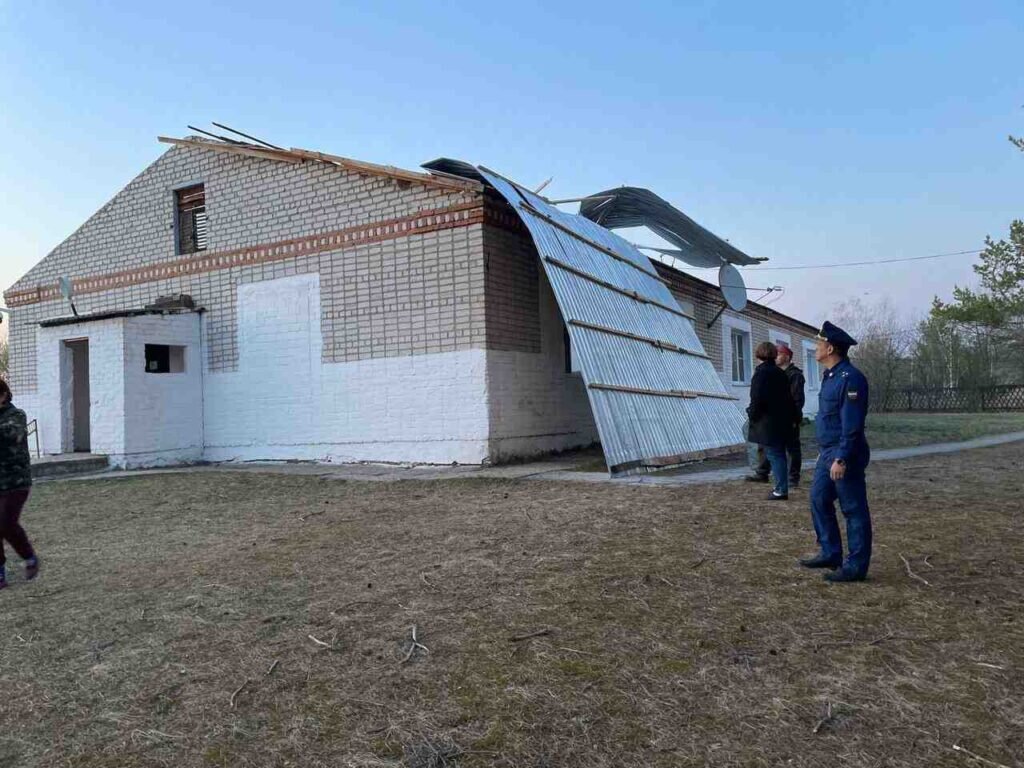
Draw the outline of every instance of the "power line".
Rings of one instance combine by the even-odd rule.
[[[886,264],[904,262],[909,262],[934,259],[947,257],[978,254],[986,249],[974,249],[961,251],[919,256],[867,261],[789,266],[767,267],[752,267],[749,272],[755,272],[771,270],[777,271],[788,270],[819,269],[841,268],[846,267]]]

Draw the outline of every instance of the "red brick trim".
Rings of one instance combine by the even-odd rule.
[[[204,252],[175,260],[146,265],[128,270],[73,279],[75,294],[87,294],[177,277],[291,259],[313,254],[333,251],[420,234],[481,224],[484,220],[483,203],[478,201],[422,212],[412,215],[329,232],[220,252]],[[17,307],[58,299],[61,291],[56,283],[4,293],[8,306]]]

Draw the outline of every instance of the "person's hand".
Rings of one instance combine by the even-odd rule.
[[[837,481],[841,480],[845,477],[846,469],[845,463],[835,460],[832,465],[830,471],[830,476],[833,481]]]

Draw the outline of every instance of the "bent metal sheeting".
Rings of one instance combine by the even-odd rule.
[[[647,258],[625,240],[586,218],[559,210],[539,196],[482,167],[481,175],[509,202],[530,231],[567,328],[585,382],[609,470],[614,474],[635,472],[719,453],[743,442],[743,417],[735,398],[728,393],[699,341],[691,319],[684,313]]]
[[[742,265],[757,264],[765,259],[753,258],[708,230],[650,190],[625,186],[597,193],[583,200],[579,212],[581,216],[596,222],[609,230],[645,226],[680,249],[674,256],[693,266],[707,268],[718,267],[723,263]]]

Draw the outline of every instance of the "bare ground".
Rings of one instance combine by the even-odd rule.
[[[739,484],[672,489],[529,482],[356,483],[274,475],[194,474],[40,485],[24,517],[45,561],[39,582],[23,584],[13,562],[12,587],[0,594],[0,766],[514,766],[981,766],[953,744],[1004,766],[1024,766],[1024,511],[1024,444],[956,455],[879,464],[869,474],[877,543],[872,578],[865,584],[830,586],[795,565],[796,556],[813,550],[804,489],[788,505],[763,502],[764,487]],[[411,647],[412,625],[423,648]]]

